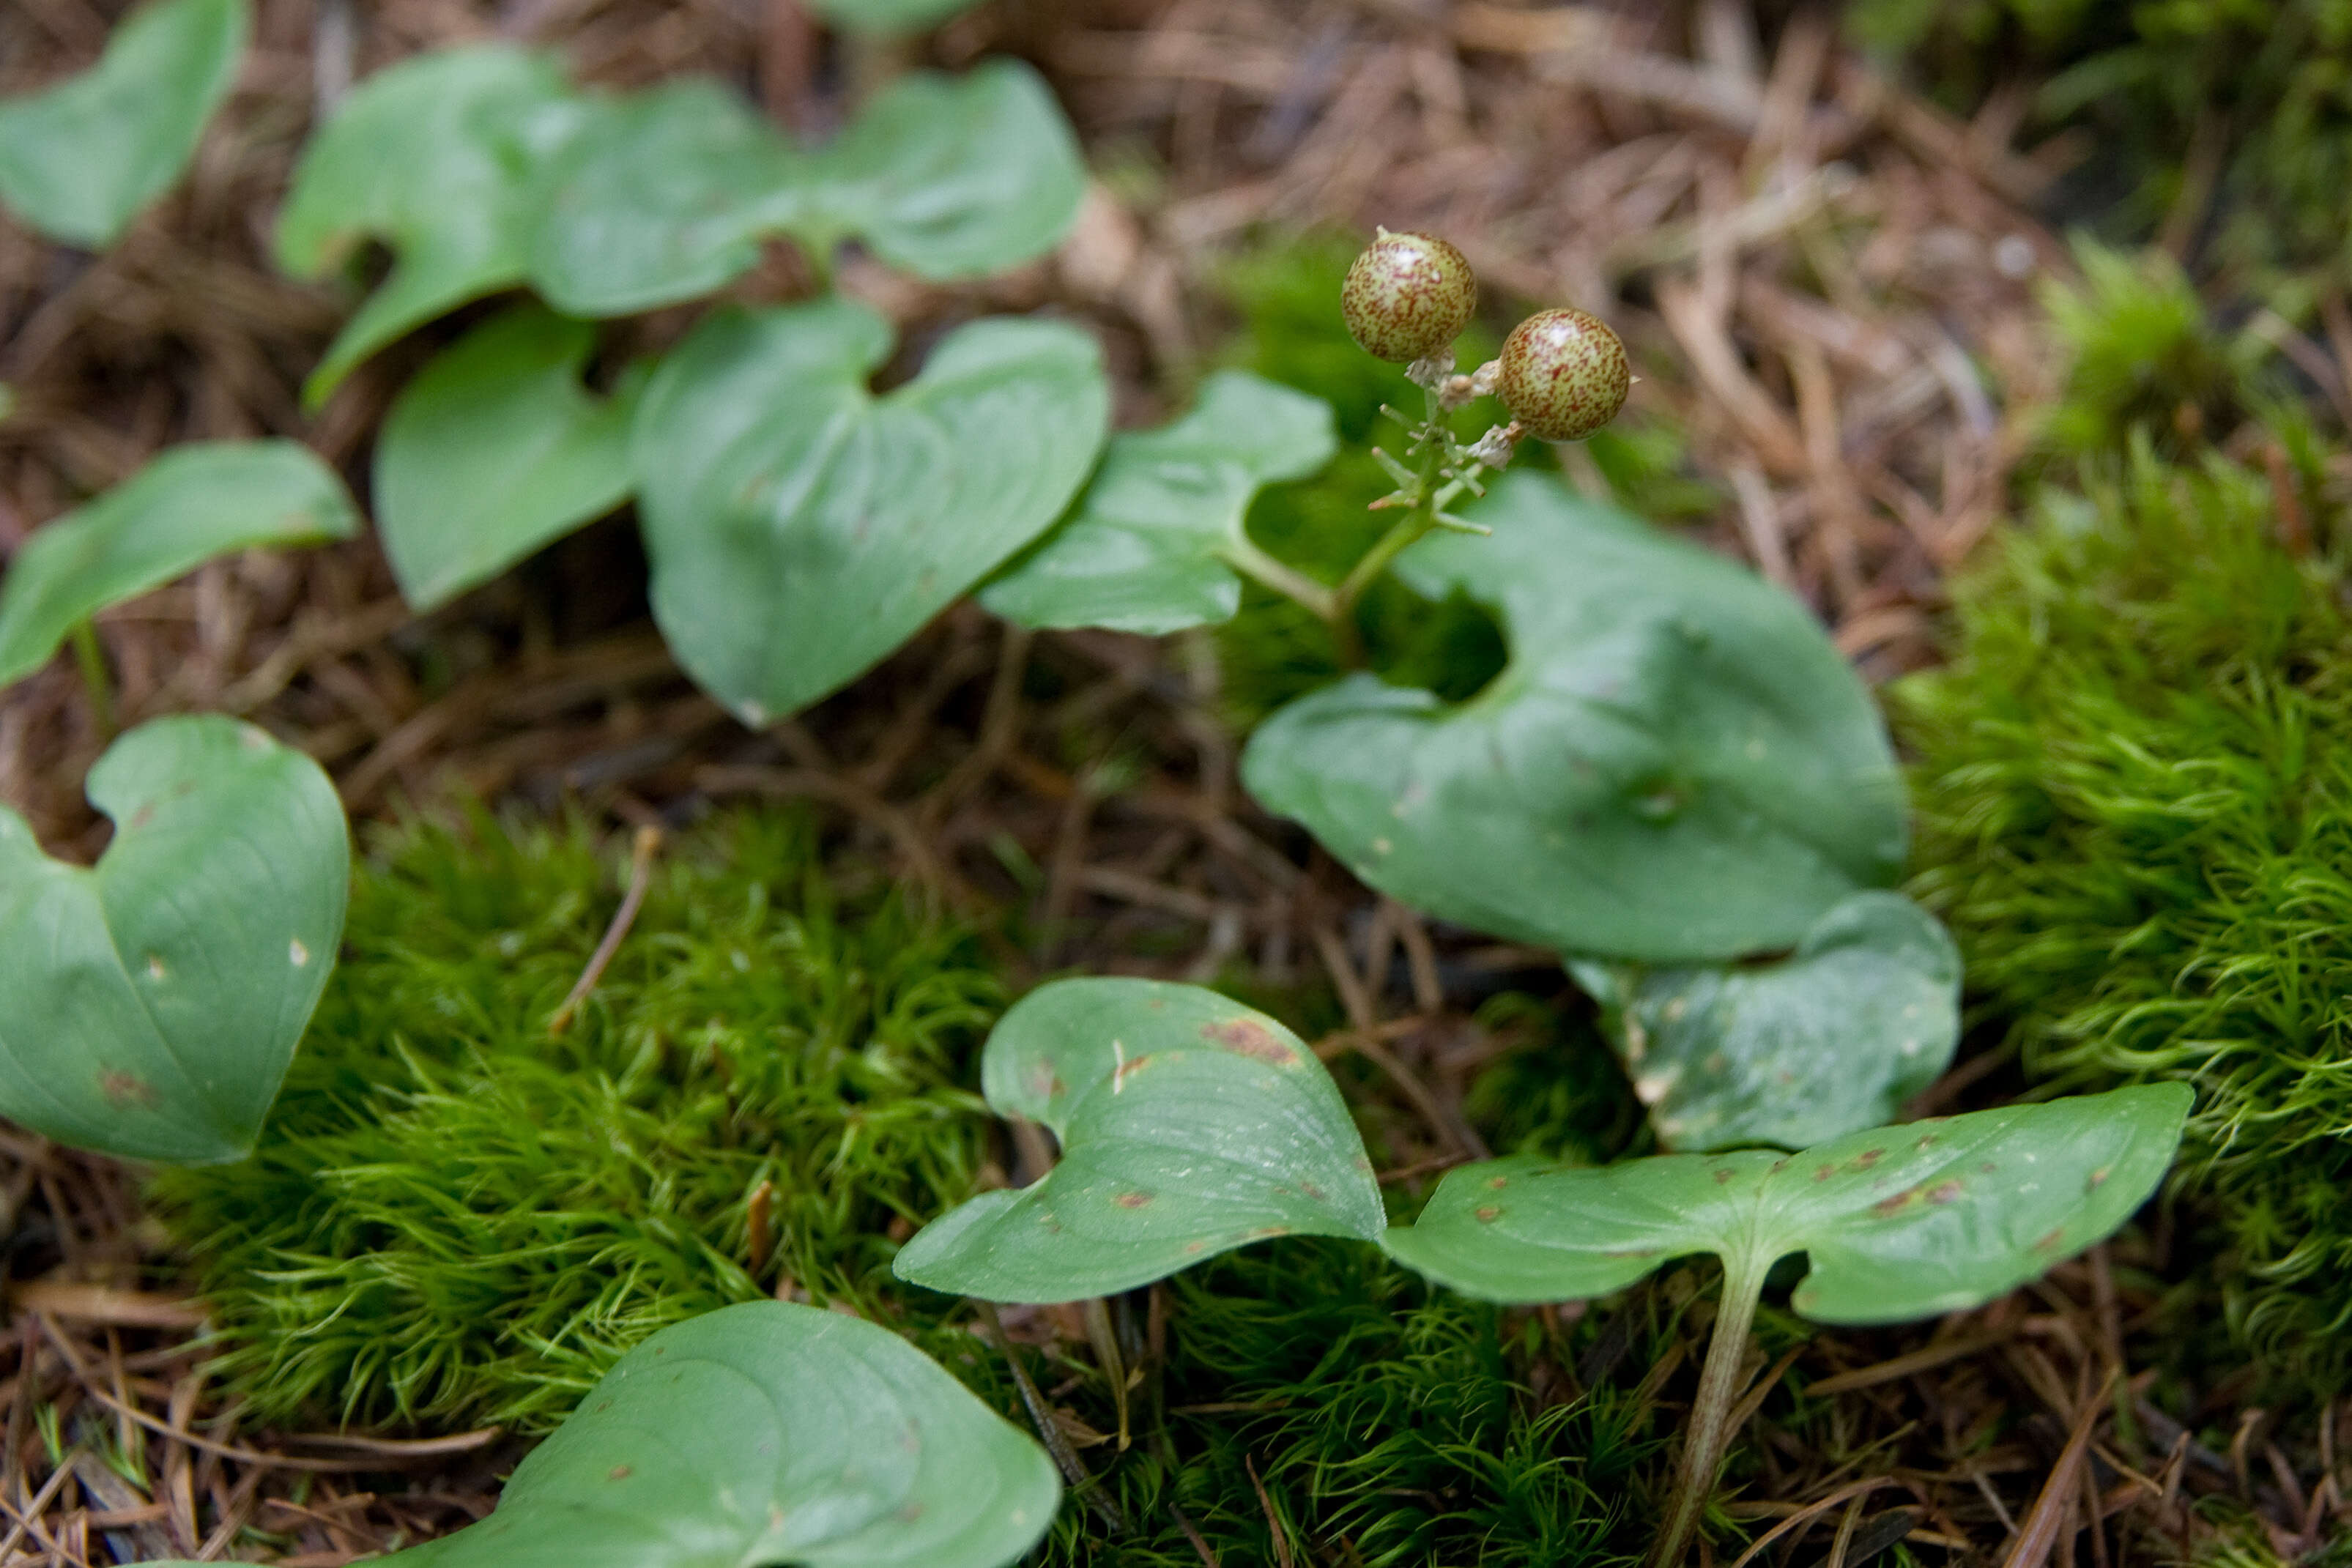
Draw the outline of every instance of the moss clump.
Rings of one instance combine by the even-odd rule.
[[[1847,25],[1866,45],[1909,59],[1930,87],[1956,108],[1968,109],[2021,72],[2046,78],[2034,105],[2044,127],[2080,123],[2096,131],[2098,154],[2084,166],[2126,231],[2151,231],[2186,196],[2201,212],[2210,195],[2216,248],[2225,265],[2254,271],[2319,267],[2341,278],[2351,262],[2341,194],[2352,179],[2352,10],[2337,0],[2156,0],[2126,5],[2086,0],[1860,0],[1847,10]]]
[[[970,1194],[987,1148],[989,1118],[967,1085],[971,1056],[1001,1001],[1001,984],[966,938],[885,898],[840,905],[819,875],[814,833],[796,818],[727,816],[665,853],[635,925],[586,1008],[560,1038],[547,1029],[617,903],[614,861],[581,829],[415,826],[384,841],[356,874],[343,956],[253,1158],[236,1165],[165,1173],[154,1184],[161,1214],[194,1257],[223,1336],[226,1376],[263,1418],[551,1427],[620,1353],[664,1324],[770,1291],[786,1275],[814,1295],[887,1316],[902,1301],[887,1270],[898,1236]],[[751,1267],[750,1198],[767,1183],[774,1246],[762,1269]]]
[[[1640,1531],[1617,1529],[1640,1509],[1633,1480],[1660,1448],[1645,1432],[1647,1411],[1615,1391],[1548,1404],[1530,1394],[1529,1373],[1539,1359],[1570,1357],[1546,1315],[1508,1312],[1427,1287],[1368,1248],[1343,1242],[1294,1239],[1227,1256],[1170,1281],[1164,1437],[1143,1435],[1125,1456],[1093,1448],[1090,1462],[1132,1530],[1114,1537],[1087,1507],[1066,1505],[1038,1562],[1052,1568],[1196,1568],[1202,1559],[1171,1512],[1181,1510],[1223,1563],[1274,1563],[1267,1510],[1285,1522],[1296,1560],[1410,1568],[1475,1562],[1495,1568],[1628,1563]],[[1090,1385],[1083,1407],[1091,1422],[1108,1423],[1108,1401]],[[1039,1367],[1042,1381],[1091,1374],[1091,1367]]]
[[[1955,586],[1958,633],[1950,667],[1900,682],[1889,695],[1898,737],[1916,756],[1917,894],[1949,923],[1966,952],[1971,985],[2013,1024],[2031,1078],[2056,1091],[2177,1078],[2199,1092],[2180,1175],[2215,1250],[2210,1271],[2236,1338],[2275,1368],[2341,1387],[2352,1362],[2352,1214],[2342,1199],[2352,1171],[2352,633],[2341,561],[2295,559],[2281,547],[2268,476],[2221,462],[2166,464],[2141,437],[2129,458],[2011,534],[1990,563]]]

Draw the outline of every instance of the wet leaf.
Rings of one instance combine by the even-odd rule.
[[[305,385],[305,401],[315,407],[358,363],[408,331],[459,305],[522,282],[540,171],[577,130],[583,110],[553,58],[499,45],[479,45],[421,56],[377,73],[357,86],[305,148],[275,237],[278,266],[298,277],[317,277],[343,264],[362,241],[379,239],[397,255],[392,271],[345,325]]]
[[[980,596],[992,612],[1030,627],[1097,627],[1153,635],[1230,619],[1239,608],[1241,580],[1228,560],[1253,549],[1244,528],[1244,514],[1262,486],[1311,476],[1328,463],[1337,446],[1329,404],[1242,371],[1225,371],[1210,377],[1190,413],[1160,430],[1117,435],[1076,515]]]
[[[1061,1159],[1048,1175],[1023,1190],[986,1193],[932,1224],[907,1244],[894,1264],[899,1277],[933,1289],[1005,1301],[1054,1302],[1101,1296],[1151,1281],[1213,1255],[1274,1235],[1293,1234],[1380,1238],[1384,1209],[1359,1135],[1334,1084],[1312,1051],[1276,1021],[1204,988],[1134,979],[1092,978],[1049,983],[1009,1010],[990,1038],[982,1059],[983,1091],[998,1113],[1042,1123],[1061,1140]]]
[[[552,540],[619,506],[632,490],[627,434],[631,401],[593,397],[579,379],[596,344],[594,328],[526,303],[481,325],[425,366],[394,402],[377,440],[373,473],[378,529],[404,599],[418,611],[429,610],[497,575]]]
[[[1569,967],[1603,1008],[1603,1025],[1616,1045],[1663,1146],[1678,1151],[1763,1144],[1795,1148],[1889,1122],[1948,1067],[1958,1038],[1961,963],[1953,942],[1936,919],[1897,894],[1877,891],[1851,895],[1825,914],[1788,957],[1768,963],[1657,969],[1577,961]]]
[[[89,771],[89,800],[116,825],[113,839],[93,870],[49,860],[19,816],[0,808],[0,1114],[61,1142],[128,1158],[191,1163],[236,1159],[248,1151],[334,962],[344,915],[351,851],[336,790],[317,764],[254,727],[215,715],[156,719],[121,737]]]
[[[1387,1249],[1408,1266],[1469,1295],[1517,1303],[1580,1299],[1617,1291],[1676,1256],[1710,1252],[1753,1269],[1801,1250],[1810,1265],[1791,1301],[1805,1316],[1834,1323],[1895,1322],[1973,1307],[2004,1293],[2116,1231],[2154,1190],[2170,1163],[2192,1095],[2184,1084],[2160,1084],[1864,1131],[1787,1156],[1761,1151],[1658,1156],[1601,1168],[1574,1169],[1524,1156],[1460,1167],[1446,1176],[1416,1224],[1389,1231]]]
[[[1298,821],[1368,884],[1440,918],[1568,953],[1663,964],[1708,963],[1792,946],[1841,898],[1898,875],[1906,836],[1902,783],[1869,694],[1802,605],[1730,561],[1664,536],[1616,507],[1575,497],[1549,476],[1519,472],[1465,514],[1494,528],[1491,538],[1433,534],[1399,558],[1400,575],[1433,600],[1458,588],[1499,612],[1510,644],[1510,664],[1481,694],[1457,706],[1360,674],[1284,708],[1254,734],[1242,763],[1246,787],[1269,810]]]
[[[215,557],[249,547],[290,545],[350,537],[359,526],[356,512],[341,482],[310,449],[289,440],[190,444],[169,449],[130,480],[35,531],[0,580],[0,686],[45,664],[72,627],[98,612],[177,578]]]
[[[1082,481],[1104,439],[1108,400],[1096,344],[1084,332],[1059,323],[992,318],[963,326],[940,340],[916,380],[877,399],[865,383],[891,348],[888,325],[860,305],[830,300],[767,311],[720,310],[709,318],[655,371],[636,411],[632,449],[652,577],[653,610],[680,663],[700,685],[753,727],[808,705],[863,673],[1050,524]]]
[[[1021,1556],[1048,1528],[1058,1502],[1059,1480],[1044,1450],[992,1412],[939,1365],[885,1329],[836,1312],[769,1301],[733,1305],[661,1331],[617,1363],[559,1431],[521,1459],[489,1518],[437,1541],[375,1560],[392,1568],[669,1568],[787,1563],[814,1568],[1002,1568]]]
[[[0,203],[50,238],[94,250],[110,246],[137,214],[177,181],[195,150],[203,130],[234,85],[251,25],[247,0],[159,0],[134,12],[116,28],[94,68],[39,91],[0,101]]]
[[[840,243],[857,238],[887,263],[931,279],[980,276],[1035,257],[1057,244],[1075,216],[1085,177],[1073,133],[1041,78],[1019,62],[992,61],[954,79],[921,72],[901,77],[871,103],[835,144],[814,153],[797,150],[738,97],[712,82],[688,81],[594,104],[586,127],[551,169],[542,220],[531,245],[530,276],[549,301],[571,315],[607,317],[706,295],[750,269],[767,236],[790,235],[824,267]]]

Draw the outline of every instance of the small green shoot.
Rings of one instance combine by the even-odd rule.
[[[1035,257],[1057,243],[1075,217],[1085,178],[1075,138],[1045,83],[1027,66],[1000,59],[954,79],[919,73],[900,78],[866,108],[832,146],[802,152],[734,94],[712,82],[685,80],[625,99],[593,100],[586,125],[552,162],[530,255],[531,281],[558,309],[579,316],[623,315],[708,294],[751,267],[767,235],[790,235],[824,274],[839,242],[856,237],[887,264],[930,279],[981,276]]]
[[[1723,1260],[1724,1285],[1673,1504],[1653,1563],[1679,1564],[1717,1475],[1748,1328],[1773,1264],[1804,1252],[1809,1270],[1790,1298],[1796,1311],[1822,1322],[1856,1324],[1902,1322],[1975,1307],[2019,1286],[2116,1230],[2154,1190],[2172,1159],[2192,1097],[2186,1085],[2166,1083],[1857,1133],[1786,1157],[1765,1151],[1660,1156],[1598,1169],[1564,1167],[1532,1156],[1486,1162],[1449,1172],[1416,1223],[1390,1231],[1385,1247],[1404,1264],[1469,1295],[1502,1302],[1544,1302],[1599,1296],[1624,1288],[1672,1258],[1709,1251]]]
[[[1117,435],[1076,512],[1035,550],[981,592],[981,603],[998,615],[1032,628],[1100,627],[1136,633],[1159,634],[1228,620],[1240,609],[1242,573],[1291,572],[1255,546],[1244,529],[1244,514],[1263,486],[1309,476],[1328,464],[1337,446],[1328,403],[1244,371],[1226,370],[1209,378],[1191,413],[1156,431]]]
[[[394,400],[377,439],[373,473],[378,530],[404,599],[422,613],[492,578],[555,538],[621,505],[634,486],[626,455],[630,397],[597,398],[583,386],[580,375],[594,349],[595,329],[526,302],[480,326],[425,366]]]
[[[134,1159],[178,1162],[233,1161],[248,1152],[336,959],[349,879],[349,844],[340,800],[319,765],[249,725],[208,715],[157,719],[118,740],[89,771],[89,800],[115,823],[115,837],[93,870],[47,859],[20,817],[0,807],[0,993],[9,1003],[0,1028],[0,1114],[67,1144]]]
[[[1838,900],[1898,876],[1906,840],[1902,781],[1869,694],[1803,606],[1744,570],[1540,476],[1510,475],[1473,514],[1492,538],[1430,537],[1397,559],[1404,581],[1432,600],[1458,589],[1501,612],[1511,644],[1511,664],[1484,693],[1458,706],[1360,674],[1283,708],[1255,733],[1242,760],[1244,784],[1266,809],[1298,821],[1368,883],[1435,916],[1562,951],[1666,965],[1713,962],[1794,946]]]
[[[1948,1067],[1959,1033],[1960,956],[1940,923],[1898,894],[1873,891],[1851,895],[1822,915],[1787,958],[1762,964],[1663,969],[1571,960],[1576,979],[1603,1006],[1603,1022],[1665,1149],[1696,1151],[1763,1144],[1793,1149],[1890,1121]]]
[[[47,663],[68,635],[97,612],[144,593],[221,555],[254,546],[278,546],[351,537],[359,526],[355,509],[340,479],[308,448],[289,440],[187,444],[169,450],[125,483],[37,530],[16,555],[0,586],[0,686],[21,678]]]
[[[794,308],[714,312],[659,365],[638,402],[632,441],[656,616],[675,654],[698,682],[752,728],[807,706],[865,672],[1056,519],[1092,466],[1106,434],[1109,402],[1097,346],[1084,331],[1055,322],[986,319],[944,337],[914,381],[877,399],[866,381],[892,348],[888,324],[863,306],[829,299]]]
[[[1064,1155],[1049,1175],[1022,1190],[984,1194],[920,1232],[896,1259],[898,1277],[933,1289],[1006,1301],[1056,1302],[1101,1297],[1159,1279],[1211,1256],[1270,1237],[1293,1234],[1380,1239],[1385,1214],[1361,1142],[1337,1089],[1313,1052],[1276,1021],[1205,988],[1132,979],[1094,978],[1054,982],[1024,999],[999,1023],[983,1053],[983,1092],[999,1113],[1043,1123],[1062,1141]]]
[[[110,246],[135,215],[178,180],[193,155],[203,130],[233,88],[250,29],[249,0],[157,0],[132,14],[117,27],[95,68],[38,92],[0,101],[0,203],[51,239],[91,249]]]
[[[815,1568],[1003,1568],[1030,1550],[1053,1521],[1061,1484],[1045,1451],[984,1406],[943,1369],[885,1328],[815,1308],[764,1301],[730,1306],[660,1332],[614,1365],[558,1431],[522,1459],[487,1521],[378,1561],[410,1568],[678,1568],[792,1563]]]
[[[315,408],[362,361],[404,333],[457,306],[513,286],[524,278],[538,172],[551,152],[574,133],[584,110],[552,58],[497,44],[423,55],[370,77],[354,89],[305,147],[275,237],[277,265],[297,277],[318,278],[346,262],[362,240],[381,240],[397,254],[392,272],[344,326],[305,384],[305,402]]]

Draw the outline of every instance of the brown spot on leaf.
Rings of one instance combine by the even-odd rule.
[[[121,1110],[135,1105],[142,1109],[152,1110],[161,1104],[161,1095],[150,1082],[123,1069],[109,1069],[100,1079],[100,1091],[110,1103]]]
[[[1852,1163],[1854,1170],[1868,1170],[1874,1166],[1885,1155],[1885,1151],[1883,1147],[1867,1149],[1857,1155]]]
[[[1182,1250],[1189,1255],[1197,1255],[1206,1250],[1206,1243],[1198,1239],[1185,1242]]]
[[[1728,1184],[1734,1177],[1734,1171],[1729,1167],[1716,1167],[1712,1173],[1713,1178],[1718,1186]]]
[[[1872,1213],[1882,1218],[1889,1218],[1900,1213],[1916,1200],[1919,1195],[1919,1189],[1912,1186],[1872,1205]]]
[[[2085,1186],[2086,1193],[2095,1191],[2107,1180],[2112,1173],[2112,1166],[2101,1166],[2089,1173]]]
[[[626,1479],[633,1473],[633,1468],[625,1463],[614,1466],[608,1472],[608,1480],[617,1481]]]
[[[1118,1195],[1114,1199],[1116,1206],[1128,1209],[1139,1209],[1150,1204],[1154,1199],[1154,1194],[1141,1191],[1130,1191]]]
[[[1204,1025],[1201,1031],[1202,1036],[1238,1054],[1275,1066],[1288,1067],[1297,1065],[1297,1053],[1274,1037],[1264,1026],[1248,1018],[1236,1018],[1223,1022]]]
[[[1326,1201],[1327,1196],[1319,1186],[1310,1182],[1301,1181],[1297,1185],[1303,1195],[1314,1201]]]
[[[1981,1162],[1979,1166],[1979,1174],[1988,1175],[1995,1174],[1997,1168],[1996,1163],[1989,1162]]]
[[[1825,1163],[1820,1166],[1813,1174],[1812,1179],[1817,1182],[1826,1181],[1836,1174],[1834,1165]]]
[[[2058,1248],[2063,1238],[2063,1226],[2052,1230],[2035,1241],[2032,1245],[2034,1250],[2043,1252],[2052,1251]]]
[[[1948,1204],[1958,1199],[1963,1192],[1962,1183],[1956,1179],[1948,1179],[1929,1189],[1926,1194],[1928,1202],[1938,1205]]]
[[[144,828],[151,823],[154,816],[155,809],[152,801],[139,807],[130,820],[130,827],[135,830]]]
[[[1508,1178],[1501,1176],[1496,1176],[1489,1178],[1487,1185],[1491,1189],[1499,1190],[1506,1188],[1508,1184]]]
[[[1499,1206],[1487,1206],[1478,1207],[1475,1212],[1475,1217],[1480,1223],[1492,1223],[1502,1216],[1503,1210]]]

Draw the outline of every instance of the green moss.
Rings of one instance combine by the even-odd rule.
[[[2159,250],[2133,254],[2082,240],[2074,248],[2084,277],[2079,287],[2053,282],[2041,299],[2073,361],[2063,395],[2046,421],[2045,434],[2059,455],[2079,458],[2119,457],[2126,452],[2134,431],[2142,431],[2165,455],[2179,455],[2231,432],[2270,399],[2263,375],[2271,347],[2250,333],[2225,334],[2211,322],[2201,300],[2177,263]]]
[[[839,908],[818,874],[814,834],[798,819],[745,813],[725,818],[665,852],[642,913],[591,1001],[561,1038],[547,1024],[613,915],[620,867],[580,829],[509,828],[478,817],[463,833],[418,825],[384,840],[356,874],[343,957],[253,1158],[234,1166],[165,1172],[154,1183],[159,1212],[194,1255],[221,1331],[228,1381],[263,1419],[549,1427],[623,1351],[661,1325],[771,1291],[784,1274],[814,1294],[884,1316],[900,1308],[888,1271],[893,1222],[919,1225],[970,1193],[987,1146],[989,1119],[968,1084],[971,1053],[1001,1000],[1001,985],[964,936],[884,898]],[[752,1271],[747,1203],[761,1183],[772,1183],[773,1257]]]
[[[1118,1457],[1108,1445],[1089,1450],[1090,1462],[1131,1529],[1116,1535],[1085,1507],[1066,1506],[1038,1563],[1061,1568],[1197,1568],[1202,1560],[1173,1517],[1181,1511],[1224,1563],[1271,1563],[1269,1506],[1294,1540],[1294,1560],[1404,1568],[1476,1562],[1496,1568],[1625,1563],[1640,1545],[1634,1475],[1655,1459],[1660,1442],[1635,1429],[1647,1416],[1617,1393],[1548,1404],[1530,1394],[1528,1378],[1538,1358],[1573,1357],[1541,1315],[1504,1312],[1428,1288],[1371,1249],[1341,1242],[1295,1239],[1229,1256],[1171,1281],[1165,1429]],[[1106,1426],[1112,1417],[1090,1367],[1039,1364],[1041,1381],[1078,1377],[1085,1418]]]
[[[2031,1079],[2053,1092],[2157,1079],[2189,1081],[2200,1095],[2180,1173],[2233,1336],[2274,1367],[2341,1386],[2352,1360],[2352,1214],[2342,1199],[2352,1168],[2352,636],[2339,561],[2294,559],[2280,547],[2268,477],[2220,461],[2167,465],[2144,439],[2078,499],[2054,496],[1955,590],[1958,635],[1949,668],[1901,682],[1889,695],[1898,737],[1916,757],[1917,894],[1951,925],[1966,953],[1971,987],[2015,1030]]]
[[[2341,210],[2352,170],[2352,9],[2341,0],[2143,0],[2128,5],[2084,0],[1859,0],[1845,12],[1850,30],[1882,54],[1902,57],[1948,106],[1965,111],[2020,76],[2045,80],[2035,104],[2041,130],[2077,124],[2097,137],[2077,183],[2095,200],[2115,204],[2110,225],[2117,233],[2144,235],[2163,221],[2210,159],[2211,238],[2224,265],[2255,274],[2316,267],[2341,278],[2352,258]]]

